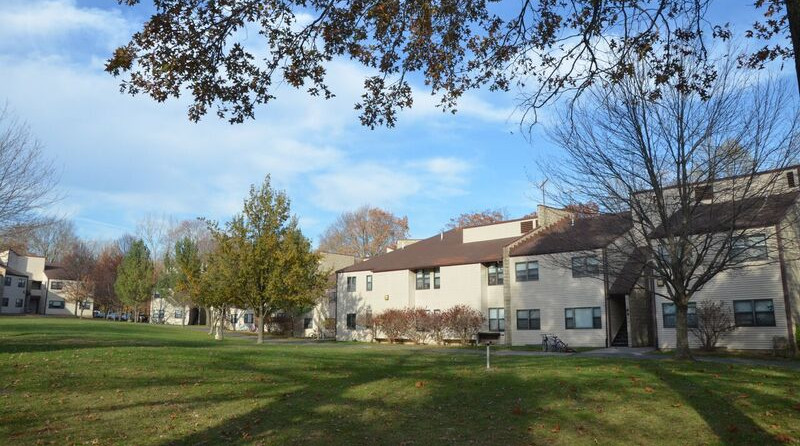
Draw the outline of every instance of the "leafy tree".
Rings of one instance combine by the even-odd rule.
[[[65,281],[64,286],[64,297],[66,301],[74,303],[76,316],[83,317],[84,310],[83,303],[88,301],[94,297],[95,284],[93,280],[92,273],[96,265],[96,258],[86,244],[80,241],[75,241],[71,245],[66,253],[63,257],[63,268],[66,272],[70,280]]]
[[[125,304],[134,309],[135,322],[139,322],[139,313],[142,305],[146,303],[151,297],[155,283],[154,267],[149,250],[143,241],[139,239],[131,244],[130,248],[123,258],[119,266],[114,287],[116,293]]]
[[[503,209],[485,209],[487,210],[465,213],[463,213],[455,217],[452,217],[445,227],[445,230],[453,229],[486,224],[495,223],[508,220],[508,213]]]
[[[389,212],[382,209],[368,206],[363,206],[355,211],[342,213],[334,223],[329,226],[323,234],[318,248],[322,251],[351,255],[363,259],[382,254],[399,240],[409,237],[408,217],[398,217]]]
[[[197,298],[197,304],[206,307],[209,323],[209,334],[214,334],[216,339],[221,340],[223,336],[225,315],[228,308],[240,302],[240,295],[244,289],[243,276],[239,270],[241,260],[240,255],[232,241],[230,235],[221,229],[214,222],[209,222],[208,226],[214,241],[212,254],[208,256],[205,268],[202,272],[200,284],[201,290]]]
[[[717,72],[706,51],[712,42],[734,37],[726,23],[713,23],[707,13],[712,0],[543,0],[518,2],[454,1],[415,1],[243,0],[224,2],[180,0],[154,0],[155,13],[126,45],[117,48],[105,68],[114,75],[126,74],[120,89],[131,94],[146,94],[160,102],[190,90],[195,99],[187,114],[195,122],[210,110],[234,123],[254,117],[254,107],[275,99],[275,87],[285,82],[314,96],[333,97],[325,76],[332,60],[344,57],[356,61],[375,73],[364,79],[362,100],[357,104],[364,126],[395,125],[398,110],[412,106],[411,79],[421,76],[444,110],[456,110],[458,99],[468,90],[487,87],[491,90],[509,90],[517,86],[522,92],[521,109],[532,112],[566,94],[576,96],[598,83],[617,83],[631,75],[634,63],[645,62],[651,66],[648,95],[659,96],[662,86],[673,85],[706,98]],[[765,16],[744,35],[765,41],[765,46],[742,60],[741,65],[759,66],[778,58],[792,58],[800,40],[800,6],[796,0],[757,0],[754,7]],[[685,64],[684,55],[691,56],[692,67]],[[132,6],[140,0],[119,0]],[[257,33],[240,31],[257,26]],[[791,45],[783,45],[783,38],[791,38]],[[255,55],[266,48],[266,57]]]
[[[115,290],[115,284],[117,277],[117,272],[124,256],[116,244],[108,244],[101,249],[91,273],[91,280],[94,284],[94,299],[95,307],[101,307],[107,310],[119,306],[120,302]]]
[[[182,308],[196,304],[203,291],[202,263],[197,245],[191,238],[186,236],[176,241],[172,252],[166,253],[164,261],[164,269],[159,279],[161,293],[169,293],[171,302]],[[181,324],[186,325],[184,317]]]

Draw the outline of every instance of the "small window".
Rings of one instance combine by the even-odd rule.
[[[62,290],[63,288],[63,282],[59,281],[51,281],[50,284],[50,289],[53,290]]]
[[[762,233],[744,236],[734,240],[731,252],[731,258],[736,262],[741,262],[761,260],[766,260],[768,257],[767,252],[766,235]]]
[[[520,230],[522,234],[528,233],[529,232],[533,230],[533,223],[532,219],[527,221],[522,221],[520,224]]]
[[[40,281],[33,281],[32,280],[31,285],[32,290],[41,290],[42,286],[42,282]]]
[[[355,292],[356,290],[356,277],[347,277],[347,289],[346,287],[347,292]]]
[[[9,298],[2,298],[2,306],[8,307],[9,305]]]
[[[431,277],[433,275],[434,289],[440,289],[440,282],[439,267],[434,269],[425,269],[416,271],[416,289],[418,290],[431,289]]]
[[[17,285],[19,288],[23,288],[25,287],[27,283],[27,279],[18,279]]]
[[[252,313],[245,313],[243,319],[245,324],[250,324],[254,323],[254,314]]]
[[[597,276],[600,271],[600,262],[597,256],[581,256],[571,258],[572,264],[572,277],[576,278]]]
[[[582,308],[569,308],[565,309],[565,329],[597,329],[602,328],[601,319],[601,311],[600,307],[586,307]]]
[[[229,316],[229,320],[232,325],[234,325],[238,324],[239,316],[237,313],[231,313]]]
[[[540,310],[536,309],[530,310],[517,310],[517,330],[540,330]]]
[[[65,302],[62,300],[52,300],[48,302],[48,308],[55,309],[64,309],[65,307]]]
[[[80,303],[80,308],[85,310],[87,309],[91,309],[92,307],[92,302],[90,301],[84,301]]]
[[[304,329],[311,329],[312,327],[312,318],[308,317],[306,317],[305,319],[304,317],[303,325]]]
[[[8,276],[6,276],[4,282],[5,282],[5,286],[11,286],[12,284],[12,278]]]
[[[733,300],[735,325],[740,327],[761,326],[776,326],[773,301],[772,299],[760,299],[758,300]]]
[[[155,314],[155,318],[159,320],[163,320],[165,316],[165,310],[158,310]]]
[[[23,307],[24,303],[24,299],[22,298],[17,298],[15,302],[15,306],[18,308],[19,308]]]
[[[174,318],[177,319],[183,319],[183,311],[181,310],[175,310],[174,313]]]
[[[489,330],[503,332],[505,329],[505,323],[504,308],[489,308]]]
[[[346,316],[346,323],[347,329],[354,330],[356,329],[356,314],[354,313],[348,313]]]
[[[488,265],[488,285],[503,285],[503,267],[502,262],[496,262]]]
[[[701,202],[699,201],[709,200],[713,199],[714,195],[713,185],[710,184],[699,186],[695,188],[695,197],[696,201]]]
[[[796,187],[796,181],[794,172],[787,172],[786,176],[788,185],[791,189],[792,188]]]
[[[538,261],[530,261],[526,262],[517,262],[515,265],[515,276],[517,282],[530,281],[534,281],[539,280],[539,270]]]
[[[662,303],[662,310],[663,328],[676,328],[676,307],[674,303]],[[698,328],[698,323],[696,311],[696,305],[693,301],[688,304],[687,323],[689,328]]]
[[[367,275],[366,278],[366,290],[368,291],[372,291],[373,287],[373,276],[371,275]]]

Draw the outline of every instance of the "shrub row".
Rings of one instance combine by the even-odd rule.
[[[357,324],[369,329],[373,341],[382,334],[392,343],[405,340],[420,344],[432,341],[439,343],[443,343],[445,339],[456,339],[466,345],[479,331],[485,320],[484,315],[479,311],[465,305],[458,305],[441,312],[434,312],[420,308],[389,309],[376,315],[365,313],[362,318]]]

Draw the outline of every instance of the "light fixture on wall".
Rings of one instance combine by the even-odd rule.
[[[384,296],[384,300],[388,301],[389,300],[389,296],[388,294]]]

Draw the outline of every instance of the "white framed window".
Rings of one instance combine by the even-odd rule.
[[[592,255],[590,256],[580,256],[571,258],[572,264],[572,277],[576,278],[597,276],[600,271],[600,262],[597,256]]]
[[[179,309],[176,309],[174,312],[174,318],[179,319],[183,319],[183,311]]]
[[[565,329],[597,329],[602,328],[601,317],[601,307],[583,307],[579,308],[565,308]]]
[[[489,308],[488,315],[489,313],[489,330],[503,332],[505,329],[505,313],[504,315],[505,308]]]
[[[488,285],[503,285],[504,280],[503,275],[503,266],[502,262],[490,263],[487,267],[488,271]]]
[[[733,300],[735,326],[740,327],[767,326],[776,326],[773,299],[750,299],[748,300]]]
[[[526,262],[519,262],[515,263],[515,277],[517,282],[530,281],[539,281],[539,266],[538,261],[528,261]]]
[[[366,290],[368,291],[372,291],[373,287],[373,276],[371,275],[367,275],[366,278]]]
[[[524,310],[517,310],[517,330],[540,330],[540,309],[526,309]]]
[[[353,276],[346,278],[346,288],[347,292],[355,292],[356,290],[356,280],[357,278]]]
[[[53,290],[62,290],[63,288],[63,282],[61,281],[51,281],[50,284],[50,289]]]

